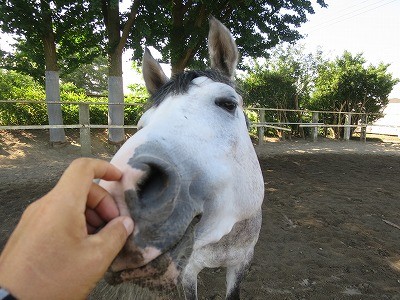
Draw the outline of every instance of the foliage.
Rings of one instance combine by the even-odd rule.
[[[304,108],[307,104],[314,86],[314,81],[317,75],[318,66],[323,62],[322,53],[319,49],[316,53],[305,53],[302,45],[297,44],[295,45],[280,45],[273,49],[269,58],[261,63],[259,59],[250,61],[245,65],[246,73],[239,80],[245,93],[245,100],[248,105],[262,107],[289,108]]]
[[[206,40],[208,29],[208,19],[211,14],[227,26],[233,34],[239,47],[240,52],[243,57],[266,57],[269,49],[281,42],[294,42],[301,37],[296,28],[307,21],[306,13],[313,14],[314,10],[310,1],[299,1],[295,0],[279,1],[264,0],[250,1],[245,0],[187,1],[172,1],[163,0],[159,1],[147,1],[138,14],[135,26],[131,33],[131,41],[130,46],[135,50],[134,59],[142,59],[144,45],[154,46],[162,55],[164,61],[171,62],[173,73],[183,70],[186,66],[195,67],[204,67],[208,55]],[[323,0],[316,1],[321,7],[327,7]]]
[[[0,100],[39,100],[45,98],[45,92],[42,86],[31,77],[26,75],[21,74],[17,72],[0,69]]]
[[[1,103],[0,108],[0,125],[15,125],[36,124],[47,123],[47,113],[45,104],[41,103],[45,97],[45,92],[42,86],[33,80],[32,77],[12,71],[0,70],[0,100],[21,100],[38,101],[38,104],[28,104],[18,103],[14,104],[10,103]]]
[[[255,139],[257,136],[257,128],[255,127],[251,127],[251,124],[257,123],[258,121],[258,116],[257,111],[253,110],[246,110],[246,108],[244,112],[250,125],[249,132],[250,136]]]
[[[99,95],[107,93],[108,84],[107,80],[108,66],[107,58],[103,56],[100,56],[95,58],[91,64],[84,64],[72,72],[68,73],[62,72],[60,76],[63,82],[68,82],[72,83],[76,86],[84,90],[86,94],[95,94]]]
[[[304,54],[301,48],[288,47],[288,48],[279,47],[272,51],[271,57],[263,64],[253,60],[247,68],[247,73],[240,81],[241,86],[246,104],[251,106],[272,108],[320,110],[341,112],[346,111],[359,113],[370,112],[368,123],[380,117],[379,112],[388,102],[388,95],[399,80],[394,78],[387,71],[388,65],[381,63],[376,66],[366,65],[366,61],[361,54],[353,55],[348,52],[332,61],[324,60],[320,51],[313,54]],[[290,122],[309,121],[299,114],[278,112],[266,112],[266,121],[271,122]],[[323,114],[320,120],[327,124],[344,124],[344,117],[339,114]],[[344,130],[338,127],[334,129],[336,137],[340,137]],[[356,125],[360,118],[360,115],[354,114],[351,122]],[[292,131],[296,132],[296,128],[292,127]]]
[[[34,101],[38,103],[2,103],[0,106],[0,125],[43,125],[48,124],[47,111],[45,100],[45,93],[43,87],[31,77],[12,71],[0,70],[0,100],[9,100]],[[131,88],[133,92],[125,100],[126,103],[140,103],[137,105],[129,105],[125,106],[124,115],[124,120],[125,124],[133,125],[137,123],[142,114],[147,97],[147,93],[143,85],[135,85]],[[71,83],[65,83],[60,86],[61,102],[87,102],[91,103],[98,102],[106,102],[96,97],[88,97],[83,89],[77,87]],[[97,104],[95,105],[90,105],[90,120],[91,124],[102,124],[106,125],[108,121],[108,104]],[[66,124],[79,124],[79,106],[76,104],[66,104],[62,105],[63,118]]]
[[[308,104],[312,92],[314,87],[314,82],[318,73],[318,67],[325,62],[322,51],[318,49],[313,53],[305,53],[304,45],[300,44],[296,44],[294,45],[279,45],[275,48],[273,50],[269,59],[269,64],[273,66],[275,69],[283,71],[289,77],[291,77],[296,90],[295,99],[295,109],[305,108]]]
[[[284,109],[298,109],[306,107],[316,74],[317,67],[322,59],[322,54],[319,50],[314,54],[304,54],[304,47],[297,45],[292,46],[279,46],[272,50],[271,55],[264,63],[254,60],[247,65],[247,71],[246,75],[239,79],[245,103],[249,106]],[[303,117],[299,114],[294,112],[272,111],[266,111],[266,118],[267,122],[273,122],[296,123],[301,121]],[[290,126],[295,134],[297,133],[304,135],[303,131],[296,126]]]
[[[173,68],[179,67],[182,71],[189,63],[192,67],[205,66],[207,53],[206,39],[208,30],[207,19],[212,14],[224,23],[232,32],[239,46],[242,56],[259,57],[266,56],[268,49],[283,41],[292,42],[302,37],[296,29],[307,20],[307,13],[312,14],[314,10],[311,2],[294,0],[282,1],[261,0],[253,1],[234,0],[222,1],[136,1],[129,11],[120,14],[118,2],[101,0],[91,1],[84,0],[74,1],[46,1],[42,0],[29,4],[22,0],[3,1],[0,7],[0,27],[3,32],[14,34],[17,38],[16,52],[3,56],[2,66],[24,72],[43,82],[44,58],[43,51],[42,38],[48,29],[43,3],[47,4],[57,47],[58,64],[64,74],[71,72],[81,65],[89,63],[100,54],[109,54],[122,50],[126,35],[129,35],[128,46],[134,49],[134,57],[139,61],[143,54],[143,46],[151,45],[161,52],[164,60],[172,63]],[[321,7],[327,7],[324,0],[316,0]],[[133,29],[129,30],[134,21]],[[118,34],[122,29],[122,35]]]
[[[137,92],[125,97],[124,102],[127,104],[124,108],[124,125],[136,125],[143,112],[144,104],[147,98]],[[82,89],[76,88],[72,83],[61,85],[61,99],[65,102],[86,102],[91,103],[106,102],[106,98],[93,97],[89,97],[84,94]],[[90,114],[90,124],[101,124],[106,125],[108,122],[108,104],[96,104],[89,106]],[[65,124],[79,124],[79,106],[75,104],[66,104],[62,106]],[[136,103],[133,105],[129,105],[129,104]]]
[[[387,69],[389,65],[381,63],[376,66],[370,65],[366,66],[366,61],[362,54],[353,55],[345,50],[342,56],[338,57],[334,60],[320,65],[315,83],[315,91],[310,101],[309,108],[319,110],[338,111],[336,112],[346,111],[360,113],[366,112],[371,113],[379,113],[388,102],[388,96],[393,88],[400,80],[394,79]],[[337,115],[329,117],[331,118],[325,121],[334,124],[343,124],[343,119],[337,119]],[[359,117],[355,114],[353,118],[353,123],[357,123]],[[378,114],[371,116],[370,122],[378,118]],[[337,137],[341,131],[336,131]]]
[[[144,84],[132,84],[128,86],[130,92],[125,99],[125,103],[137,103],[137,105],[129,105],[125,106],[124,115],[125,124],[137,124],[137,123],[147,107],[146,105],[149,95],[147,90]]]
[[[128,96],[124,99],[126,103],[137,103],[137,105],[129,105],[125,106],[125,125],[127,121],[131,124],[136,124],[141,116],[144,112],[147,107],[147,100],[150,96],[146,88],[144,83],[135,83],[128,86],[129,92]],[[132,62],[132,68],[137,74],[142,74],[142,70],[136,62]]]
[[[102,39],[98,29],[98,21],[94,19],[91,10],[92,5],[90,1],[68,1],[64,0],[50,1],[41,0],[31,4],[23,0],[2,1],[0,8],[0,28],[2,32],[16,35],[15,53],[2,53],[1,67],[21,72],[30,75],[40,82],[44,84],[45,58],[45,49],[50,37],[57,46],[56,52],[47,55],[56,55],[58,59],[58,66],[66,73],[74,70],[83,63],[89,63],[100,54],[98,46]]]
[[[292,77],[282,69],[275,69],[269,65],[262,65],[256,64],[253,70],[241,83],[241,87],[246,105],[269,108],[281,108],[294,109],[294,99],[296,92],[295,83]],[[266,122],[289,122],[288,116],[285,112],[279,111],[266,111]]]
[[[293,108],[293,99],[296,92],[293,78],[284,69],[276,69],[272,66],[267,64],[261,65],[256,62],[250,73],[240,81],[241,91],[242,89],[245,104],[258,107],[275,108]]]
[[[17,49],[16,54],[10,53],[3,55],[0,66],[12,70],[16,70],[32,76],[43,84],[47,82],[50,86],[46,89],[46,97],[48,101],[58,100],[58,95],[54,95],[51,91],[59,92],[59,81],[52,80],[47,81],[51,74],[44,71],[56,72],[57,79],[60,66],[66,73],[74,70],[83,62],[87,63],[100,54],[97,46],[101,40],[101,35],[97,33],[97,22],[93,18],[90,10],[91,2],[84,0],[69,1],[65,0],[39,0],[35,1],[13,0],[1,1],[0,10],[0,30],[17,36],[17,43],[13,46]],[[54,106],[54,109],[48,110],[50,124],[63,124],[61,106]],[[52,128],[50,132],[50,142],[65,142],[65,130]]]

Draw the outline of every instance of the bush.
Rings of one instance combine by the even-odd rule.
[[[23,75],[13,71],[0,70],[0,100],[23,101],[33,101],[38,103],[2,103],[0,106],[0,125],[43,125],[48,124],[47,109],[45,101],[45,92],[44,88],[29,76]],[[148,95],[144,85],[130,85],[131,93],[125,99],[125,103],[139,103],[136,105],[126,105],[124,109],[124,124],[129,125],[135,125],[143,113],[146,100]],[[61,83],[60,88],[60,98],[61,102],[85,102],[90,103],[107,102],[107,98],[87,97],[83,89],[77,88],[73,83]],[[97,104],[95,105],[89,105],[90,113],[90,124],[107,125],[108,121],[108,104]],[[79,124],[79,104],[62,104],[62,112],[65,125]]]
[[[246,116],[250,126],[254,123],[258,123],[259,121],[259,120],[258,116],[257,111],[253,110],[245,110],[244,112]],[[252,137],[256,137],[257,135],[257,127],[250,127],[249,129],[249,133]]]
[[[144,105],[148,96],[146,91],[144,85],[131,85],[129,88],[131,92],[124,100],[125,103],[138,103],[138,105],[126,105],[124,108],[124,125],[136,125],[144,111]],[[61,101],[66,102],[86,102],[90,103],[107,102],[107,98],[89,97],[86,96],[83,89],[79,89],[71,83],[61,84]],[[94,105],[89,105],[90,115],[90,123],[98,125],[108,125],[108,104],[96,104]],[[79,106],[74,104],[64,104],[62,107],[64,122],[66,124],[79,124]]]
[[[0,70],[0,100],[14,100],[37,101],[37,103],[27,104],[29,103],[2,103],[0,106],[0,125],[26,125],[47,124],[47,113],[46,106],[44,102],[45,94],[44,88],[29,76],[20,74],[14,71]]]

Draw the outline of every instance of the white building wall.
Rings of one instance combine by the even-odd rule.
[[[367,126],[367,133],[381,134],[390,135],[396,135],[400,137],[400,99],[390,99],[388,104],[383,111],[384,117],[374,122],[372,126]]]

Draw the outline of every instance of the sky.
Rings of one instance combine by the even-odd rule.
[[[391,65],[388,70],[396,78],[400,78],[400,0],[324,0],[328,4],[328,8],[320,8],[314,1],[315,14],[308,16],[309,21],[299,28],[300,33],[307,36],[300,42],[306,46],[307,52],[314,52],[319,45],[328,58],[334,58],[341,55],[346,49],[353,54],[362,53],[368,64],[378,65],[381,62]],[[400,98],[400,83],[398,83],[389,96],[389,98]]]

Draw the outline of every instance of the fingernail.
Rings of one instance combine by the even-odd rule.
[[[128,217],[127,217],[123,219],[123,224],[126,229],[128,235],[129,235],[133,232],[134,224],[132,219]]]

